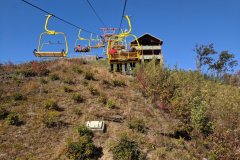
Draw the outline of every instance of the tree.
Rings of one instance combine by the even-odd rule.
[[[217,72],[217,76],[221,76],[220,75],[227,72],[228,71],[233,71],[233,68],[238,65],[237,59],[236,61],[235,58],[234,54],[232,54],[227,51],[222,51],[219,56],[218,60],[212,64],[210,65],[210,69]]]
[[[206,65],[211,65],[213,60],[213,58],[209,56],[216,54],[217,53],[214,49],[214,47],[213,43],[209,43],[211,44],[203,45],[198,45],[198,43],[195,47],[194,52],[196,52],[197,56],[196,54],[196,66],[199,72],[200,71],[201,71],[203,66]]]

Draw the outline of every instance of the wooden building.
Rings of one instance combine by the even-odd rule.
[[[141,51],[140,59],[144,62],[152,60],[154,58],[161,63],[164,63],[162,52],[162,47],[163,41],[160,39],[148,33],[145,33],[145,34],[139,37],[138,38],[139,44],[140,42],[140,47],[137,46],[137,44],[136,40],[132,40],[134,41],[130,42],[131,46],[136,46],[135,48],[140,51]]]

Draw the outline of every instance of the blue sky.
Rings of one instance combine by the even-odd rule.
[[[202,1],[190,0],[128,0],[125,13],[131,15],[131,19],[133,27],[132,33],[139,36],[147,32],[163,40],[163,52],[165,60],[165,64],[171,66],[177,65],[181,68],[186,69],[195,69],[195,53],[192,51],[196,43],[200,44],[213,43],[217,51],[227,50],[235,55],[240,64],[240,0],[200,0]],[[43,27],[45,20],[44,13],[27,5],[20,0],[1,0],[0,11],[0,62],[12,61],[18,63],[39,59],[33,55],[33,51],[37,46],[39,35],[43,31]],[[91,31],[101,34],[100,27],[103,27],[85,0],[27,0],[30,2],[62,18]],[[92,4],[106,25],[110,27],[119,27],[124,1],[125,0],[89,0]],[[78,30],[54,18],[50,20],[49,28],[59,31],[65,32],[67,36],[69,44],[69,54],[74,53],[73,49]],[[127,27],[125,20],[122,27]],[[84,36],[89,36],[89,33],[83,33]],[[102,50],[97,51],[97,53],[102,54]]]

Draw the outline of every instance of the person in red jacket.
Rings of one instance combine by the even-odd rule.
[[[117,50],[113,48],[112,49],[111,48],[109,52],[112,56],[113,55],[118,52],[117,51]]]

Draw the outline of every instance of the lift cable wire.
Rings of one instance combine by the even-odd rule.
[[[122,14],[121,21],[119,27],[118,33],[119,35],[122,25],[122,23],[125,12],[126,7],[127,3],[127,0],[125,0],[124,6]]]
[[[95,14],[96,16],[102,24],[103,26],[107,28],[105,24],[101,18],[97,13],[93,6],[89,1],[90,0],[86,0],[89,5]]]
[[[83,31],[97,35],[98,35],[98,34],[87,30],[80,27],[72,23],[57,16],[39,7],[25,0],[22,0],[22,2],[24,2],[29,5],[43,12],[53,16],[54,17],[59,20],[63,22],[76,28],[79,29],[83,30]]]

